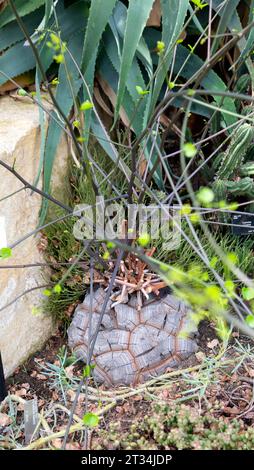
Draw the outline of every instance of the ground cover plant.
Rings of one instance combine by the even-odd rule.
[[[13,167],[0,160],[0,165],[22,181],[24,187],[41,194],[42,204],[38,228],[29,235],[40,234],[40,247],[51,270],[40,311],[52,314],[59,328],[55,347],[49,360],[43,356],[28,365],[29,373],[21,369],[13,376],[10,394],[1,405],[0,424],[3,428],[0,447],[34,449],[44,448],[145,449],[253,449],[253,330],[254,324],[253,241],[252,227],[254,194],[253,53],[254,0],[159,0],[57,0],[8,0],[0,4],[0,92],[37,105],[40,110],[40,162],[35,182],[25,182]],[[166,288],[189,306],[194,332],[198,327],[205,339],[190,364],[182,363],[183,370],[170,371],[134,388],[115,388],[109,390],[93,381],[93,352],[100,326],[89,339],[85,366],[67,348],[66,331],[72,320],[75,308],[89,292],[91,299],[97,286],[106,289],[105,301],[101,307],[101,322],[110,299],[121,304],[126,296],[139,296],[143,303],[152,292],[159,297]],[[78,235],[83,222],[81,205],[90,206],[90,227],[94,228],[94,217],[102,205],[102,197],[107,208],[112,203],[119,204],[125,211],[116,237],[93,235],[87,238]],[[69,202],[62,201],[51,194],[52,168],[62,133],[68,136],[71,165]],[[23,409],[25,400],[35,393],[40,394],[38,432],[27,446],[24,441]],[[141,205],[145,215],[136,232],[129,223],[127,208]],[[20,241],[0,249],[0,260],[11,260],[12,250]],[[52,104],[47,129],[44,97]],[[153,213],[160,210],[161,225],[154,225]],[[115,211],[111,229],[118,221]],[[142,426],[134,417],[142,416]],[[105,212],[104,216],[109,224],[110,215]]]

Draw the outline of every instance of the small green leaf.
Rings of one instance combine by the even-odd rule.
[[[229,279],[225,281],[225,287],[228,293],[228,294],[233,295],[235,292],[235,286],[233,281]]]
[[[59,80],[57,77],[55,78],[51,81],[51,85],[55,86],[59,84]]]
[[[108,243],[107,241],[107,248],[110,249],[114,249],[116,246],[114,242],[109,241]]]
[[[226,256],[227,260],[231,263],[235,264],[236,265],[239,261],[237,254],[234,252],[229,252]]]
[[[175,82],[168,82],[168,87],[171,91],[175,86]]]
[[[147,90],[143,90],[141,86],[137,86],[135,87],[138,94],[142,96],[147,95],[145,94],[149,94],[149,91]]]
[[[162,41],[157,41],[157,51],[159,55],[163,53],[165,50],[165,43]]]
[[[80,109],[81,111],[85,111],[93,108],[93,104],[88,100],[85,101],[81,104]]]
[[[0,249],[0,259],[6,259],[12,256],[12,250],[10,248],[6,247]]]
[[[141,234],[137,240],[138,244],[143,247],[147,246],[149,244],[150,240],[151,239],[149,234],[148,233],[144,233],[142,234]]]
[[[56,63],[60,64],[64,62],[64,55],[62,54],[56,54],[58,55],[54,55],[53,58],[56,62]]]
[[[217,321],[216,322],[216,331],[221,339],[223,341],[228,342],[230,335],[230,331],[231,331],[226,322],[223,318],[218,317]]]
[[[202,204],[206,205],[210,203],[214,200],[214,195],[213,191],[209,188],[208,187],[204,187],[200,189],[196,196],[199,202]]]
[[[215,285],[210,285],[205,288],[205,292],[208,298],[213,301],[219,301],[221,297],[221,291],[219,287]]]
[[[33,306],[31,312],[33,316],[37,316],[41,315],[41,309],[39,307]]]
[[[84,378],[92,376],[91,375],[91,366],[87,364],[84,368],[83,371],[83,376]]]
[[[194,5],[198,8],[202,10],[204,7],[208,6],[208,3],[202,3],[202,1],[200,0],[191,0]]]
[[[239,205],[237,202],[233,202],[229,204],[227,204],[225,208],[228,210],[235,211],[238,209]]]
[[[102,257],[103,259],[107,261],[110,257],[110,252],[109,251],[105,251],[105,252]]]
[[[242,295],[245,301],[246,300],[248,301],[254,299],[254,288],[247,287],[243,287],[245,288],[242,288]]]
[[[210,262],[210,264],[211,268],[215,268],[216,265],[218,261],[218,257],[214,256],[214,258],[213,256]]]
[[[20,96],[25,96],[29,94],[23,89],[21,87],[19,90],[18,88],[17,94]]]
[[[43,296],[44,295],[48,297],[50,297],[52,294],[51,290],[47,289],[46,288],[43,292]]]
[[[59,35],[58,37],[55,33],[51,33],[50,36],[52,42],[55,47],[60,48],[61,41]]]
[[[62,288],[60,284],[56,284],[53,289],[54,292],[58,294],[60,294],[62,290]]]
[[[195,45],[193,46],[189,44],[188,43],[189,50],[190,48],[190,53],[194,53],[196,45],[195,47]]]
[[[93,413],[86,413],[83,417],[83,421],[86,426],[89,427],[96,427],[99,423],[99,416]]]
[[[187,215],[191,214],[192,210],[192,206],[191,208],[190,204],[184,204],[180,210],[180,214],[183,215]]]
[[[78,129],[80,126],[80,121],[78,120],[74,120],[73,123],[73,127]]]
[[[203,274],[202,272],[201,279],[202,281],[207,282],[209,279],[209,274],[206,270]]]
[[[196,212],[189,215],[189,220],[194,224],[196,224],[200,222],[200,215]]]
[[[183,146],[184,155],[188,158],[192,158],[197,154],[197,150],[194,144],[192,143],[185,143]]]
[[[250,326],[252,328],[254,328],[254,315],[249,314],[246,318],[245,320],[249,327]]]

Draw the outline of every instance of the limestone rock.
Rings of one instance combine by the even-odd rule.
[[[39,112],[37,106],[27,101],[16,101],[10,97],[1,97],[0,102],[0,159],[10,165],[15,164],[15,168],[28,182],[33,183],[37,175],[40,153],[40,139]],[[5,372],[8,375],[12,373],[16,367],[43,344],[51,334],[53,326],[51,318],[42,312],[38,315],[33,314],[34,307],[40,307],[42,296],[41,290],[33,290],[0,312],[0,348],[2,355]],[[41,202],[41,197],[27,189],[17,192],[23,185],[9,172],[0,165],[0,221],[5,220],[7,243],[11,244],[36,228],[38,223],[38,218]],[[0,269],[0,309],[26,291],[40,285],[46,284],[45,272],[39,268],[35,267],[23,269]],[[12,257],[1,262],[1,266],[36,263],[43,261],[42,256],[38,248],[38,237],[30,237],[14,248]],[[65,138],[63,137],[59,146],[54,168],[52,191],[60,186],[64,189],[68,170],[68,146]],[[9,194],[18,192],[5,200]]]

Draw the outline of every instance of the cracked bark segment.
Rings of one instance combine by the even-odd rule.
[[[115,306],[115,309],[117,321],[119,328],[123,328],[128,330],[131,331],[134,327],[138,325],[139,321],[139,316],[136,310],[127,304],[119,304]]]
[[[175,348],[175,352],[180,359],[184,360],[188,358],[190,355],[192,353],[197,351],[197,345],[195,341],[189,338],[183,338],[179,337],[176,339]]]
[[[99,355],[96,359],[96,363],[98,363],[99,369],[105,371],[110,380],[106,380],[107,385],[116,384],[120,384],[127,385],[135,381],[135,377],[137,370],[133,356],[126,350],[124,351],[107,352],[104,354]],[[97,376],[96,367],[95,368],[95,378],[99,379],[99,376]]]
[[[186,304],[181,300],[170,294],[167,294],[162,300],[161,298],[161,302],[162,304],[166,304],[169,308],[170,311],[174,312],[178,312],[185,316],[188,311],[188,308]]]
[[[103,304],[105,297],[105,293],[104,289],[100,288],[93,293],[92,306],[93,304],[93,311],[100,313],[101,308]],[[89,294],[91,293],[87,294],[82,304],[84,308],[90,311],[91,295]],[[109,298],[109,300],[107,304],[106,312],[109,312],[111,308],[112,302]]]
[[[82,344],[83,340],[84,342],[84,337],[86,333],[88,325],[88,320],[89,318],[85,309],[78,306],[75,312],[75,314],[71,324],[68,330],[68,341],[69,347],[74,349],[77,344]]]
[[[141,369],[138,376],[137,381],[138,382],[143,382],[150,379],[154,377],[157,377],[161,375],[166,371],[170,369],[173,369],[179,366],[181,363],[180,359],[175,356],[171,356],[171,357],[159,362],[152,367],[148,369]]]
[[[85,362],[86,362],[87,358],[87,346],[84,342],[83,344],[77,344],[72,348],[74,353],[77,358]]]
[[[140,316],[141,322],[151,325],[160,329],[164,327],[164,320],[167,315],[168,311],[168,309],[167,305],[161,302],[157,301],[148,305],[143,306]]]
[[[130,335],[127,331],[114,329],[115,330],[110,330],[100,331],[97,338],[95,345],[94,352],[94,356],[96,357],[101,354],[110,351],[116,351],[127,350],[129,343],[130,339]]]
[[[159,356],[154,352],[158,344],[159,330],[151,326],[147,325],[140,324],[139,326],[134,329],[131,335],[130,346],[130,350],[136,358],[143,357],[145,361],[146,367],[149,360],[148,357],[152,360]]]
[[[178,366],[193,353],[197,351],[197,345],[194,339],[195,327],[190,317],[188,307],[181,301],[170,294],[161,299],[149,300],[143,305],[139,313],[136,296],[132,294],[127,304],[118,304],[113,308],[110,302],[103,318],[94,348],[93,361],[95,365],[94,376],[97,381],[110,385],[119,384],[128,385],[143,381],[163,373],[167,370]],[[73,320],[68,332],[70,346],[78,357],[86,361],[88,340],[88,329],[90,314],[90,298],[88,294],[83,303],[76,309]],[[95,293],[94,310],[91,318],[92,334],[100,317],[100,312],[106,295],[103,289],[98,289]],[[182,333],[191,329],[191,333],[183,337]]]

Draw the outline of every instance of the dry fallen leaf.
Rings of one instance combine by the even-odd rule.
[[[59,438],[55,439],[53,439],[52,442],[52,444],[55,448],[60,449],[62,445],[62,440]]]
[[[39,399],[38,401],[38,405],[39,409],[43,407],[45,404],[46,403],[44,399]],[[54,395],[54,392],[53,393]]]
[[[71,402],[73,402],[75,398],[76,394],[76,393],[75,391],[70,389],[70,390],[67,391],[68,398],[69,398]]]
[[[85,401],[86,397],[85,393],[80,393],[78,400],[79,403],[83,403]]]
[[[21,390],[16,390],[15,395],[19,396],[20,397],[26,396],[27,394],[27,390],[24,388],[19,389]]]
[[[25,383],[21,384],[22,388],[25,388],[27,391],[30,387],[30,384],[28,383]]]
[[[248,373],[248,375],[252,378],[254,378],[254,369],[252,368],[246,367],[246,369]]]
[[[0,95],[2,95],[8,92],[15,90],[19,87],[21,88],[25,88],[34,83],[34,74],[31,70],[30,72],[25,72],[25,73],[18,76],[15,80],[16,83],[11,82],[13,81],[8,81],[3,85],[0,88]]]
[[[203,352],[200,351],[195,354],[196,357],[199,362],[203,362],[205,360],[206,356]]]
[[[242,410],[238,410],[240,409],[234,406],[235,407],[229,407],[225,406],[224,408],[223,406],[223,412],[231,415],[238,415],[241,411]]]
[[[19,403],[17,407],[17,410],[20,411],[24,411],[24,403]]]
[[[123,406],[117,406],[115,409],[118,414],[123,414],[124,412],[123,408],[121,407]]]
[[[218,339],[213,339],[213,340],[207,343],[207,347],[210,349],[212,349],[216,347],[216,345],[217,347],[219,343]]]
[[[169,396],[169,391],[167,390],[162,390],[159,395],[160,398],[163,399],[167,399]]]
[[[151,26],[160,27],[161,19],[161,15],[160,0],[155,0],[153,7],[148,20],[147,22],[147,26]]]
[[[254,417],[254,412],[249,412],[245,414],[245,419],[253,419]]]
[[[37,379],[38,379],[42,381],[46,381],[47,379],[47,377],[45,375],[41,374],[37,374]]]
[[[133,399],[131,400],[135,401],[139,401],[143,399],[143,397],[141,395],[137,395],[131,398]]]
[[[54,390],[52,394],[52,398],[54,401],[58,401],[59,399],[59,394],[55,391]]]
[[[74,365],[73,365],[66,367],[65,370],[66,375],[68,378],[72,378],[73,377]]]
[[[97,79],[106,96],[107,96],[111,103],[113,107],[114,108],[115,108],[117,99],[117,97],[115,93],[111,87],[101,76],[97,76]],[[123,107],[121,107],[119,113],[119,115],[123,123],[126,127],[130,127],[130,122],[126,112]]]
[[[0,413],[0,426],[3,427],[10,425],[12,422],[12,421],[11,417],[4,413]]]
[[[80,444],[77,442],[73,442],[71,443],[67,443],[66,446],[66,450],[81,450]]]

